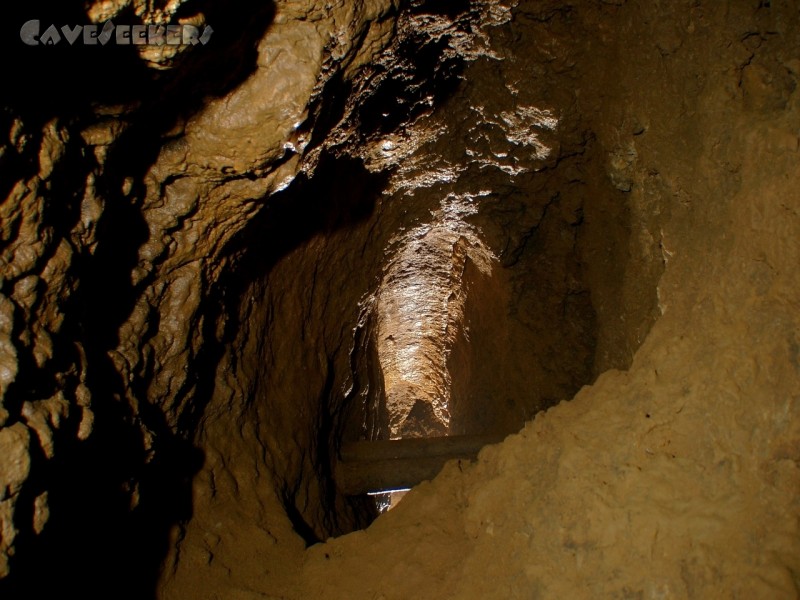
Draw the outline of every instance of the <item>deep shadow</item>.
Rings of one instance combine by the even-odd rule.
[[[274,17],[274,3],[189,1],[181,9],[186,15],[202,10],[215,31],[211,44],[186,54],[171,71],[147,70],[131,47],[26,47],[19,41],[19,26],[32,17],[45,24],[85,24],[82,5],[56,0],[37,0],[9,7],[0,44],[7,56],[21,57],[0,66],[1,80],[15,83],[0,90],[0,106],[8,107],[7,115],[19,115],[33,131],[57,116],[77,140],[83,127],[96,121],[98,105],[118,105],[120,118],[132,125],[110,150],[97,191],[106,202],[98,228],[96,252],[75,257],[73,276],[81,283],[65,310],[68,322],[56,353],[81,361],[64,348],[77,338],[84,345],[95,418],[94,434],[85,442],[75,442],[76,419],[65,426],[52,461],[35,451],[32,475],[19,506],[32,504],[32,498],[47,490],[51,517],[41,536],[26,535],[33,514],[18,514],[21,532],[11,577],[0,582],[0,598],[54,598],[74,591],[84,598],[154,598],[158,575],[175,527],[192,517],[191,482],[204,457],[190,442],[214,390],[216,369],[227,345],[235,339],[239,299],[253,280],[265,276],[280,258],[318,234],[350,227],[370,216],[386,177],[368,173],[358,160],[324,154],[312,180],[302,175],[285,191],[275,195],[226,250],[235,265],[207,294],[204,319],[204,345],[192,366],[189,384],[178,393],[177,406],[190,399],[174,430],[159,409],[141,401],[137,413],[131,407],[131,396],[142,399],[148,373],[136,373],[134,383],[124,381],[107,354],[119,345],[118,331],[151,279],[133,285],[129,276],[149,232],[139,207],[145,193],[142,180],[177,123],[199,110],[209,98],[225,96],[255,69],[256,46]],[[445,68],[437,61],[445,46],[437,42],[423,53],[411,42],[402,52],[421,69],[411,80],[400,75],[354,116],[362,134],[399,127],[415,111],[426,110],[424,83],[440,99],[456,88],[457,61]],[[340,533],[335,514],[330,448],[335,448],[342,428],[341,415],[331,411],[332,386],[320,399],[318,454],[313,459],[328,505],[331,533]],[[341,119],[350,87],[334,77],[315,106],[314,145],[321,144]],[[33,365],[26,365],[12,392],[19,400],[40,398],[43,385]],[[291,492],[284,496],[285,508],[309,544],[320,538]],[[74,185],[97,167],[88,148],[74,174]],[[65,224],[74,222],[78,214],[78,195],[71,199]],[[368,523],[371,505],[356,499],[350,501],[364,517]],[[128,176],[135,182],[133,191],[124,198],[120,191]],[[219,339],[214,326],[222,315],[230,317]],[[151,432],[154,446],[147,448],[141,430]],[[276,478],[287,482],[297,474],[276,472]],[[119,22],[137,22],[130,13],[119,16]],[[139,504],[131,511],[131,497],[139,497]],[[389,115],[375,122],[373,114]],[[404,92],[407,100],[395,101]]]
[[[54,117],[91,122],[95,119],[94,109],[99,106],[117,106],[125,119],[161,132],[168,131],[178,115],[187,116],[193,113],[211,97],[222,97],[247,78],[256,68],[257,44],[274,18],[275,2],[267,1],[254,6],[246,0],[235,0],[222,6],[212,0],[195,0],[184,4],[176,18],[202,12],[215,31],[206,45],[198,45],[179,55],[168,70],[151,69],[139,56],[135,46],[116,45],[113,40],[106,45],[86,46],[79,41],[70,46],[65,40],[54,46],[27,46],[20,39],[21,25],[32,18],[40,20],[43,29],[50,25],[83,25],[88,23],[82,3],[56,0],[30,0],[9,6],[0,28],[0,46],[5,56],[15,57],[0,64],[0,80],[7,82],[0,91],[0,106],[10,106],[30,124],[42,123]],[[129,10],[112,19],[115,24],[141,24],[141,20]]]
[[[371,216],[377,199],[386,184],[388,173],[376,174],[367,171],[359,159],[353,158],[342,148],[323,148],[331,131],[339,127],[352,133],[348,143],[354,143],[374,135],[399,130],[457,91],[464,66],[463,59],[448,53],[448,40],[423,32],[412,31],[393,46],[394,66],[388,71],[382,66],[371,65],[372,80],[359,82],[359,88],[336,74],[330,79],[309,112],[312,116],[300,129],[313,131],[307,150],[323,147],[319,164],[310,178],[304,172],[285,190],[270,197],[268,202],[226,249],[234,267],[216,284],[212,295],[218,308],[215,317],[206,321],[209,335],[217,317],[227,315],[225,333],[219,344],[206,344],[198,360],[208,367],[201,370],[205,374],[191,405],[182,417],[196,423],[212,398],[215,372],[225,345],[233,342],[241,324],[238,319],[241,299],[255,280],[266,278],[280,259],[316,235],[349,228]],[[313,430],[316,436],[315,453],[303,448],[297,450],[317,477],[325,515],[323,523],[316,522],[315,507],[302,506],[298,497],[297,482],[303,478],[303,471],[274,473],[277,490],[296,532],[310,545],[330,536],[346,533],[354,527],[352,522],[336,513],[337,502],[348,507],[357,529],[367,526],[377,515],[374,499],[365,496],[342,498],[333,481],[332,473],[342,435],[349,430],[348,420],[362,411],[355,406],[363,389],[380,390],[374,366],[362,363],[353,374],[353,389],[344,402],[339,398],[332,365],[328,365],[325,389],[318,400],[319,413],[311,417],[313,422],[298,423],[296,427]],[[445,9],[436,2],[413,2],[415,12],[444,10],[449,15],[465,14],[469,9],[469,2],[453,2]],[[353,94],[359,99],[356,105],[352,105]]]
[[[220,6],[209,1],[191,3],[193,8],[204,11],[216,31],[209,46],[192,49],[170,72],[147,70],[131,47],[23,46],[18,35],[20,24],[30,18],[42,19],[43,26],[87,23],[80,2],[34,1],[10,6],[3,27],[2,46],[7,55],[21,58],[0,65],[0,76],[5,83],[0,98],[4,121],[18,115],[32,132],[56,116],[75,141],[83,127],[96,121],[95,107],[114,104],[130,127],[112,146],[96,186],[106,205],[97,227],[97,249],[74,257],[70,275],[81,284],[62,308],[67,317],[60,336],[54,340],[56,360],[69,365],[85,362],[76,352],[73,340],[82,341],[95,421],[92,435],[82,443],[75,438],[80,416],[76,408],[57,433],[55,458],[48,460],[39,448],[33,447],[31,476],[23,490],[16,519],[19,529],[10,577],[0,581],[0,597],[7,600],[56,597],[75,592],[84,598],[126,598],[142,600],[155,597],[155,586],[174,526],[191,518],[191,479],[203,463],[203,453],[190,443],[192,430],[173,430],[160,409],[140,401],[138,411],[131,409],[131,395],[142,399],[145,381],[124,382],[107,354],[119,345],[118,327],[127,320],[148,279],[135,286],[129,277],[149,232],[139,207],[145,192],[142,178],[155,161],[168,131],[202,107],[207,98],[225,95],[248,77],[256,67],[256,46],[273,19],[275,4],[266,1],[254,7],[242,0]],[[46,219],[57,237],[65,237],[80,217],[81,186],[89,172],[98,170],[91,149],[82,150],[73,140],[53,197],[48,199]],[[7,397],[17,409],[26,400],[41,399],[60,388],[70,396],[76,375],[66,382],[46,376],[24,356],[20,359],[21,371]],[[33,498],[47,491],[51,518],[40,536],[30,534]],[[12,156],[4,166],[22,170],[0,179],[4,192],[15,178],[35,173],[36,163]],[[131,193],[123,198],[121,185],[128,176],[136,183]],[[119,23],[137,23],[135,16],[127,13],[114,20]],[[152,446],[146,446],[142,431],[151,432]],[[132,499],[140,500],[132,510]]]
[[[215,338],[215,322],[225,314],[226,324],[222,337],[214,343],[205,343],[197,360],[199,377],[192,402],[181,416],[181,429],[195,428],[213,395],[217,367],[227,345],[234,343],[240,327],[240,303],[246,292],[255,281],[266,276],[280,259],[315,236],[351,228],[372,216],[377,199],[386,183],[386,175],[369,173],[358,159],[338,158],[324,154],[312,178],[301,175],[285,190],[270,197],[269,202],[229,244],[227,251],[233,260],[233,267],[221,277],[211,290],[209,304],[212,311],[207,320],[205,333],[210,341]],[[327,388],[319,399],[320,413],[313,418],[313,423],[298,423],[298,427],[313,428],[318,438],[317,453],[308,457],[319,480],[324,501],[328,504],[330,532],[317,531],[297,499],[296,483],[300,478],[300,473],[278,472],[274,474],[277,489],[296,532],[310,545],[329,535],[339,534],[343,531],[333,511],[336,491],[332,475],[333,458],[329,455],[339,424],[339,414],[332,411],[333,367],[329,365]],[[360,524],[365,525],[375,516],[370,511],[373,504],[353,500]],[[249,397],[248,402],[259,401]]]
[[[252,282],[267,275],[280,259],[318,234],[324,234],[351,227],[369,218],[374,210],[377,198],[387,181],[387,174],[369,173],[359,159],[344,156],[339,158],[327,153],[322,156],[312,178],[302,173],[284,190],[273,194],[258,213],[229,243],[225,252],[234,259],[233,267],[214,288],[220,292],[224,291],[225,296],[237,303]]]

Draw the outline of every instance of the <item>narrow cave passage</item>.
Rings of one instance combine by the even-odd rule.
[[[375,516],[372,500],[345,492],[335,476],[343,445],[363,441],[470,436],[498,439],[515,432],[538,413],[571,396],[608,368],[627,366],[632,350],[615,324],[625,318],[631,328],[647,327],[655,320],[657,271],[623,280],[631,245],[625,194],[605,175],[604,156],[576,107],[569,76],[549,72],[547,82],[521,89],[514,82],[527,65],[501,59],[490,38],[509,27],[508,15],[489,18],[479,11],[450,18],[423,12],[406,14],[408,28],[386,58],[385,72],[359,103],[338,102],[338,142],[318,149],[316,170],[290,183],[238,240],[233,279],[243,278],[229,351],[218,372],[232,389],[242,389],[257,427],[253,434],[265,448],[266,470],[273,475],[281,504],[308,545],[368,524]],[[640,307],[621,303],[632,280],[643,301]],[[418,62],[395,62],[397,53],[426,56]],[[526,42],[523,36],[505,50],[523,55]],[[426,67],[439,75],[419,79]]]
[[[465,214],[477,211],[472,197],[460,200],[450,196],[431,215],[431,221],[413,229],[393,244],[396,248],[389,256],[384,276],[376,295],[378,357],[384,381],[385,409],[388,416],[388,439],[444,436],[450,432],[450,404],[452,380],[447,363],[453,347],[458,339],[466,339],[465,307],[468,293],[465,277],[468,261],[489,278],[496,259],[480,238],[480,233],[464,221]]]
[[[88,2],[86,12],[124,18],[218,19],[219,44],[210,55],[184,49],[173,57],[127,48],[108,89],[96,84],[58,105],[43,97],[23,111],[27,92],[13,91],[0,107],[2,185],[0,275],[0,596],[78,589],[98,569],[139,580],[124,593],[133,598],[263,598],[264,594],[300,599],[307,572],[332,574],[347,556],[391,555],[393,536],[420,541],[420,556],[448,556],[431,581],[453,571],[469,547],[475,573],[484,545],[495,545],[498,569],[550,536],[518,571],[532,579],[546,559],[583,568],[602,551],[635,548],[620,533],[646,511],[655,511],[641,529],[654,539],[702,489],[711,507],[747,491],[746,507],[762,502],[774,522],[795,523],[784,503],[795,477],[794,396],[797,356],[793,270],[794,192],[780,187],[793,179],[797,152],[798,15],[774,3],[692,4],[685,11],[637,2],[370,0],[359,2],[238,3],[230,13],[216,1],[163,2]],[[523,431],[484,459],[428,485],[448,457],[474,457],[478,447]],[[413,486],[419,497],[386,520],[384,491]],[[387,569],[394,581],[413,581],[416,555]],[[765,347],[755,359],[735,345],[751,336]],[[633,361],[654,330],[664,347]],[[376,471],[363,479],[341,471],[366,462]],[[690,534],[665,552],[699,548]],[[685,486],[659,481],[687,479],[693,468],[704,474]],[[40,562],[54,564],[53,578],[39,578]],[[587,509],[559,512],[565,497]],[[782,392],[749,402],[772,384]],[[108,55],[92,71],[115,64]]]

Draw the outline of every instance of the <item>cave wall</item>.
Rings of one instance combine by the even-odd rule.
[[[308,544],[364,526],[375,515],[366,502],[343,497],[331,480],[339,441],[422,436],[432,433],[505,434],[516,432],[538,411],[568,397],[594,376],[597,319],[592,301],[616,302],[623,286],[615,278],[626,271],[629,260],[619,248],[596,268],[596,276],[612,279],[593,291],[584,280],[584,246],[606,236],[610,218],[584,222],[584,205],[626,203],[625,195],[603,173],[588,195],[583,170],[591,168],[599,153],[571,91],[575,76],[544,69],[526,91],[504,83],[523,76],[535,58],[521,65],[496,57],[489,35],[509,21],[509,12],[493,21],[483,14],[492,4],[478,4],[474,12],[448,17],[419,11],[402,14],[394,43],[377,62],[393,59],[376,94],[369,88],[359,100],[389,123],[351,123],[345,109],[338,130],[340,138],[309,178],[301,178],[273,198],[236,243],[231,277],[222,284],[236,314],[227,325],[227,349],[216,370],[216,383],[196,443],[206,451],[206,464],[194,482],[194,516],[184,529],[165,588],[170,596],[220,585],[216,573],[225,572],[224,581],[255,577],[252,555],[266,563],[295,564],[271,538],[289,522]],[[428,103],[433,77],[449,69],[449,54],[458,43],[468,48],[464,65],[444,84],[452,89],[439,108]],[[398,372],[391,348],[407,344],[419,356],[415,381]],[[555,131],[549,111],[564,97],[570,100]],[[452,427],[437,413],[450,386]],[[625,313],[633,328],[651,316],[635,307]],[[261,506],[267,501],[282,504],[286,516],[269,516]],[[429,54],[428,62],[407,67],[398,57]],[[649,289],[655,309],[655,279],[639,275],[637,285]],[[405,91],[406,96],[381,100],[380,86]],[[627,366],[630,346],[604,362]],[[432,69],[421,92],[407,87]],[[516,113],[518,103],[529,108],[530,124]],[[260,542],[241,544],[238,540],[251,539],[257,522]],[[513,50],[521,55],[531,40],[520,39]],[[612,242],[628,251],[626,232]],[[469,46],[456,34],[470,30]],[[212,565],[201,578],[196,566]],[[241,432],[242,440],[232,441],[232,432]]]
[[[10,52],[19,53],[19,25],[29,18],[68,24],[107,20],[160,23],[180,19],[217,27],[214,50],[152,55],[152,48],[119,48],[93,54],[78,48],[34,48],[28,62],[6,64],[2,79],[20,82],[3,95],[3,139],[2,378],[2,493],[0,574],[7,589],[46,592],[52,584],[91,591],[102,584],[86,572],[101,569],[125,578],[139,572],[127,594],[137,598],[150,593],[167,545],[170,525],[192,514],[189,483],[205,457],[191,442],[211,389],[224,329],[224,291],[214,287],[228,263],[223,249],[257,212],[268,195],[286,184],[303,168],[312,170],[328,128],[321,91],[332,79],[341,87],[386,44],[393,30],[392,2],[319,4],[301,2],[222,5],[130,2],[77,5],[41,2],[13,8],[3,35]],[[41,579],[37,574],[40,563],[51,564],[61,578]],[[18,564],[8,579],[10,559]]]
[[[451,463],[435,481],[414,488],[398,506],[367,529],[309,549],[303,566],[300,597],[367,598],[579,598],[796,597],[798,589],[797,418],[797,235],[797,102],[795,57],[798,51],[796,6],[747,2],[666,4],[624,2],[556,9],[554,3],[522,2],[516,20],[531,19],[558,67],[574,70],[579,110],[589,118],[603,157],[591,166],[594,186],[604,179],[626,194],[626,208],[587,203],[585,218],[612,221],[632,232],[625,249],[633,268],[620,270],[620,295],[593,296],[601,333],[598,337],[599,371],[636,350],[629,370],[608,369],[595,383],[528,423],[522,432],[483,452],[477,464]],[[658,319],[628,325],[612,303],[622,302],[634,312],[649,308],[635,277],[656,278]],[[595,289],[613,289],[593,263],[587,265]],[[586,250],[608,258],[600,236],[589,242]],[[622,224],[608,213],[625,214]],[[618,322],[602,318],[616,311]]]
[[[748,56],[738,40],[790,17],[744,6],[694,10],[692,18],[633,4],[568,7],[553,3],[527,3],[516,8],[511,23],[491,29],[492,41],[502,40],[509,65],[487,56],[467,64],[462,81],[440,111],[420,117],[421,131],[436,131],[445,120],[448,134],[419,140],[413,134],[375,137],[373,145],[400,153],[401,173],[391,175],[363,221],[342,232],[327,230],[271,267],[267,280],[292,281],[289,293],[277,283],[263,287],[271,328],[256,327],[249,335],[265,331],[266,356],[293,356],[293,367],[266,369],[264,397],[289,395],[302,414],[322,405],[331,419],[347,394],[359,389],[366,404],[375,376],[353,366],[371,303],[357,302],[384,276],[382,250],[403,247],[397,240],[442,209],[442,196],[491,190],[466,222],[478,227],[498,261],[491,277],[465,269],[467,335],[456,341],[449,359],[458,432],[513,432],[521,421],[605,374],[571,401],[552,408],[499,448],[485,451],[477,466],[454,464],[431,485],[423,484],[367,529],[312,547],[300,556],[273,541],[257,545],[261,566],[226,559],[238,539],[246,539],[250,520],[225,519],[228,542],[208,550],[205,539],[217,516],[230,514],[225,503],[209,507],[209,520],[190,522],[184,544],[212,562],[206,577],[213,579],[218,559],[230,581],[250,581],[270,564],[279,571],[270,593],[290,597],[506,597],[686,596],[731,593],[760,596],[791,594],[795,533],[777,537],[783,519],[796,519],[791,493],[797,476],[783,449],[793,438],[793,418],[780,422],[792,403],[775,406],[773,427],[750,439],[747,424],[765,409],[759,399],[748,405],[754,410],[703,435],[733,397],[727,375],[752,358],[752,337],[742,332],[759,311],[741,313],[725,328],[719,314],[698,315],[698,297],[714,298],[706,306],[738,306],[752,292],[751,279],[730,268],[732,231],[749,228],[747,215],[730,211],[734,197],[742,208],[763,188],[767,204],[777,210],[792,186],[781,187],[752,164],[750,193],[741,190],[743,150],[754,119],[792,120],[785,112],[754,115],[739,80]],[[535,139],[554,145],[554,153],[538,159],[512,148],[512,159],[530,161],[514,179],[497,164],[450,179],[436,180],[465,148],[504,143],[488,134],[472,137],[510,106],[535,102],[558,110],[560,128]],[[301,494],[292,498],[300,531],[335,532],[318,511],[324,474],[311,469],[299,478]],[[790,393],[793,372],[788,338],[767,351],[779,364],[772,386],[785,382],[776,395]],[[309,446],[301,439],[279,441],[297,420],[277,407],[284,427],[263,429],[276,446],[267,456]],[[197,559],[165,583],[168,596],[195,588]],[[791,172],[794,148],[790,133],[785,150],[765,147],[762,161],[773,162],[772,151],[785,158],[775,172]],[[341,312],[332,333],[311,326],[313,315]],[[487,117],[469,121],[467,107],[495,102]],[[760,254],[758,232],[738,247],[743,255]],[[752,381],[742,394],[763,399],[765,381]],[[780,260],[792,260],[792,236],[781,236]],[[533,81],[515,94],[496,80]],[[770,559],[762,559],[761,537],[772,536]],[[315,425],[302,434],[325,446]],[[344,355],[351,359],[333,367],[324,360]],[[767,147],[780,124],[761,134]],[[743,515],[751,510],[759,515],[743,528]],[[683,41],[682,27],[701,30]],[[789,94],[791,85],[760,93]]]
[[[91,573],[101,569],[131,583],[129,597],[321,598],[693,597],[698,596],[795,597],[798,584],[797,274],[798,12],[792,4],[739,1],[722,3],[558,2],[530,0],[511,5],[476,2],[466,7],[380,2],[287,2],[255,8],[124,2],[91,5],[92,19],[190,17],[235,30],[212,55],[122,57],[138,78],[106,88],[77,86],[59,105],[8,91],[2,104],[2,271],[0,281],[0,584],[12,593],[71,588],[102,594]],[[460,325],[445,349],[452,432],[520,433],[483,452],[477,464],[454,463],[364,530],[376,513],[365,499],[343,497],[330,478],[339,441],[388,436],[380,355],[379,289],[397,252],[419,228],[453,217],[459,243],[485,246],[491,270],[471,258],[458,263],[465,297]],[[7,65],[3,78],[20,77],[19,66]],[[39,578],[43,563],[60,577]]]

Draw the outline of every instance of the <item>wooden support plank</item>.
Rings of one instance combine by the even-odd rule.
[[[469,456],[476,456],[479,450],[486,445],[502,442],[506,435],[490,435],[488,436],[456,436],[425,438],[412,438],[392,440],[363,441],[347,443],[343,445],[340,451],[341,459],[346,462],[439,456],[451,455],[457,457],[462,455]]]
[[[502,442],[505,436],[453,436],[434,438],[418,438],[351,443],[343,445],[340,453],[341,461],[337,464],[334,475],[337,485],[344,494],[351,495],[382,492],[411,487],[425,480],[430,480],[438,474],[448,460],[457,459],[473,460],[485,445]]]

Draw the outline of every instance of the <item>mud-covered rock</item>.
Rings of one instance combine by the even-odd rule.
[[[798,366],[798,103],[800,24],[791,2],[655,3],[530,1],[456,4],[423,1],[155,2],[117,0],[89,3],[79,15],[93,21],[179,22],[215,28],[210,44],[91,55],[33,55],[29,74],[13,60],[1,67],[12,81],[0,102],[0,593],[45,597],[66,590],[99,597],[108,593],[97,573],[131,584],[119,593],[134,598],[395,598],[796,597],[800,572]],[[333,477],[341,443],[381,438],[470,433],[511,435],[504,443],[482,451],[478,463],[454,462],[381,517],[371,498],[344,496]],[[45,86],[75,79],[53,103]],[[75,78],[82,59],[105,77]]]

